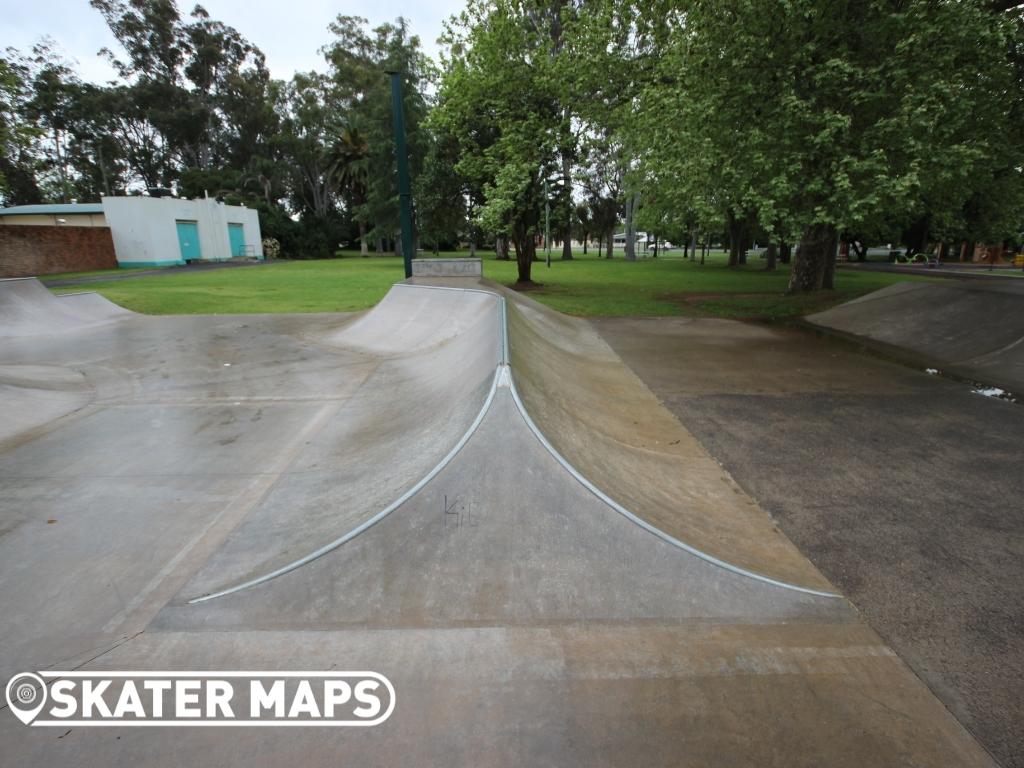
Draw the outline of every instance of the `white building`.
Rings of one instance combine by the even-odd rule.
[[[102,203],[29,205],[0,209],[0,225],[64,227],[109,227],[118,266],[124,267],[148,267],[178,265],[193,261],[222,261],[234,258],[263,258],[261,231],[257,211],[241,206],[229,206],[212,199],[191,200],[168,197],[129,196],[125,197],[102,197]]]
[[[241,206],[229,206],[211,199],[188,200],[169,197],[102,197],[103,214],[110,229],[118,262],[121,267],[146,267],[182,264],[191,261],[220,261],[242,257],[263,259],[262,241],[257,211]]]

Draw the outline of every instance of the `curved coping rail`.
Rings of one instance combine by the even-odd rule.
[[[683,542],[640,518],[607,495],[583,475],[554,448],[531,418],[517,391],[514,380],[508,373],[510,367],[506,302],[505,297],[494,291],[482,289],[402,283],[397,283],[394,287],[422,290],[439,290],[478,293],[493,297],[498,301],[500,314],[499,341],[500,360],[483,406],[470,426],[451,450],[440,462],[401,496],[372,517],[339,537],[307,555],[268,573],[225,589],[190,599],[189,604],[200,603],[235,593],[262,584],[299,568],[333,551],[367,530],[393,512],[420,490],[447,465],[451,462],[479,427],[490,408],[499,386],[508,386],[515,406],[530,430],[549,454],[580,484],[608,506],[635,524],[669,544],[725,570],[775,587],[826,598],[841,598],[836,593],[804,587],[772,578],[729,563]]]

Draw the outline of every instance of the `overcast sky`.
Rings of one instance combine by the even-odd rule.
[[[317,50],[329,40],[327,26],[338,14],[364,16],[374,25],[404,15],[410,22],[412,33],[419,35],[425,52],[436,58],[436,39],[442,31],[442,22],[462,9],[465,0],[417,0],[413,2],[389,0],[203,0],[202,4],[213,18],[234,27],[265,53],[269,69],[275,78],[288,79],[296,71],[324,68],[324,62]],[[0,13],[3,29],[0,46],[17,48],[25,52],[42,37],[50,36],[69,59],[77,60],[80,78],[102,83],[114,77],[113,70],[97,52],[104,46],[118,49],[99,12],[92,9],[87,0],[0,0]],[[195,4],[194,0],[178,0],[182,15],[186,17]]]

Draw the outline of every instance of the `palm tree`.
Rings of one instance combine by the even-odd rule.
[[[361,256],[368,257],[365,214],[361,208],[366,201],[369,176],[368,157],[369,146],[356,127],[347,127],[334,137],[334,141],[328,151],[328,174],[334,186],[347,201],[358,225]]]

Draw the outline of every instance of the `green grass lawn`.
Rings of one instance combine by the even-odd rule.
[[[529,291],[531,297],[565,313],[583,316],[625,316],[682,315],[774,319],[798,316],[817,311],[899,281],[921,279],[912,276],[840,269],[837,275],[837,290],[808,296],[784,296],[789,273],[784,264],[775,273],[764,272],[762,260],[754,259],[744,267],[728,269],[725,254],[715,251],[704,266],[683,260],[680,254],[628,263],[618,253],[613,260],[599,259],[592,254],[564,262],[554,256],[550,269],[543,261],[533,265],[533,279],[542,285]],[[339,259],[289,262],[263,266],[145,277],[53,289],[60,293],[93,289],[130,310],[152,314],[208,314],[353,311],[372,307],[403,274],[401,260],[393,256],[364,258],[354,254]],[[484,252],[484,276],[510,286],[517,277],[515,261],[501,262]],[[441,256],[466,256],[462,253]]]

